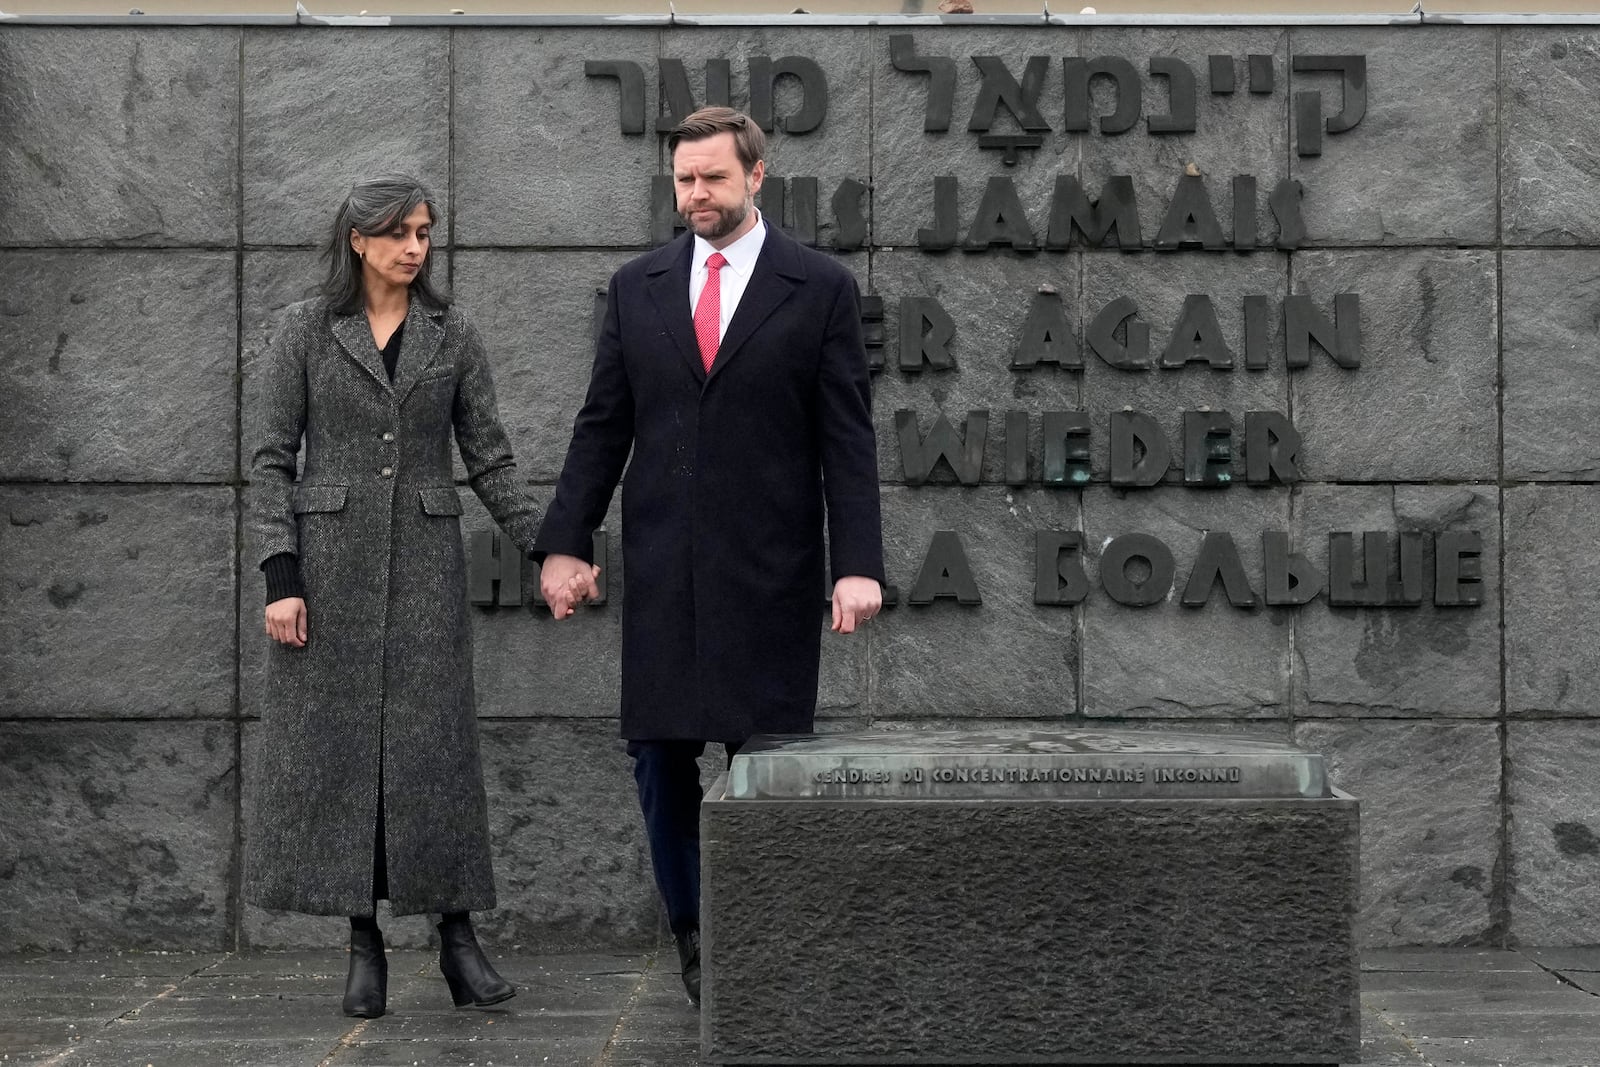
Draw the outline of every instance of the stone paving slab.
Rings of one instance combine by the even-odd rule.
[[[499,960],[500,969],[519,987],[518,997],[490,1011],[454,1011],[432,952],[407,950],[390,953],[390,1014],[378,1020],[349,1020],[338,1013],[346,958],[337,950],[234,955],[194,953],[0,957],[0,1067],[382,1067],[530,1065],[541,1067],[698,1067],[699,1018],[684,997],[672,954],[512,956]],[[1363,959],[1361,1067],[1600,1067],[1600,982],[1600,947],[1537,950],[1403,949],[1368,952]]]

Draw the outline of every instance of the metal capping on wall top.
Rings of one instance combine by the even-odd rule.
[[[1421,11],[1403,14],[1181,14],[1059,14],[1051,12],[1046,0],[1039,14],[951,15],[851,14],[712,15],[654,14],[574,15],[559,14],[493,15],[469,14],[389,15],[315,15],[302,8],[293,14],[121,15],[83,14],[12,14],[0,9],[0,25],[163,26],[202,26],[413,27],[736,27],[947,26],[1174,27],[1318,26],[1337,27],[1381,27],[1471,25],[1496,26],[1600,25],[1600,13],[1441,13]]]

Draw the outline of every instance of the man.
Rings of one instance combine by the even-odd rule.
[[[691,232],[628,263],[612,277],[590,384],[555,492],[535,544],[543,594],[558,620],[598,593],[589,546],[623,470],[623,548],[628,573],[623,599],[621,724],[633,765],[655,874],[675,939],[690,1000],[699,1001],[699,757],[708,741],[723,742],[728,758],[755,733],[809,733],[815,708],[826,556],[831,556],[833,630],[849,634],[880,611],[883,574],[879,501],[868,370],[859,332],[859,296],[853,277],[833,260],[788,238],[763,220],[753,203],[764,177],[764,134],[747,115],[715,106],[694,112],[668,135],[678,207]]]

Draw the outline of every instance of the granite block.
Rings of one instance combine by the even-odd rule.
[[[595,335],[604,310],[605,293],[612,273],[633,256],[626,252],[553,250],[537,252],[486,250],[459,252],[456,257],[455,292],[481,332],[493,368],[499,412],[523,478],[554,483],[565,459],[574,421],[586,395],[595,352]]]
[[[771,89],[775,127],[767,133],[766,184],[803,177],[817,179],[817,239],[820,247],[831,247],[840,230],[831,202],[845,180],[866,184],[871,181],[871,78],[866,74],[873,60],[871,31],[865,28],[670,28],[661,34],[660,59],[682,61],[696,104],[705,105],[706,62],[726,59],[731,65],[731,106],[750,113],[752,91],[751,61],[763,56],[775,61],[795,56],[814,60],[823,75],[827,109],[819,127],[805,132],[789,133],[785,123],[807,124],[820,99],[809,99],[798,77],[782,76]],[[794,226],[793,187],[788,188],[789,207],[781,225]],[[662,173],[671,173],[663,142]],[[606,137],[616,139],[615,130],[602,125]],[[864,197],[859,207],[865,214],[869,198]],[[637,179],[647,189],[642,173]]]
[[[1271,364],[1264,370],[1246,369],[1244,297],[1263,296],[1277,309],[1287,289],[1287,258],[1275,252],[1217,258],[1195,254],[1125,256],[1114,252],[1095,252],[1083,256],[1082,319],[1086,335],[1095,318],[1117,299],[1131,299],[1138,309],[1137,318],[1149,326],[1151,368],[1139,370],[1117,368],[1086,349],[1082,404],[1091,419],[1091,452],[1097,477],[1104,478],[1109,468],[1110,416],[1131,407],[1152,417],[1161,426],[1172,454],[1168,482],[1180,478],[1183,461],[1183,413],[1187,410],[1225,411],[1232,417],[1235,478],[1243,483],[1244,418],[1248,411],[1290,413],[1280,314],[1269,328],[1267,349]],[[1172,361],[1192,357],[1195,345],[1176,341],[1190,294],[1208,296],[1224,343],[1232,355],[1231,367],[1217,367],[1199,359],[1174,368],[1160,365],[1170,344],[1174,345]],[[1321,294],[1330,303],[1333,294]]]
[[[930,256],[910,248],[874,254],[871,289],[883,298],[887,340],[882,350],[885,368],[875,376],[873,407],[881,478],[888,483],[904,483],[909,477],[895,419],[901,409],[916,412],[919,434],[926,437],[941,414],[961,433],[971,432],[965,426],[970,410],[986,411],[988,418],[981,477],[984,482],[1000,482],[1005,476],[1006,410],[1019,410],[1029,414],[1028,474],[1036,485],[1041,474],[1042,414],[1047,411],[1074,411],[1082,406],[1082,373],[1046,364],[1022,371],[1011,367],[1035,295],[1045,288],[1060,296],[1069,327],[1078,330],[1079,256],[962,258]],[[947,347],[955,366],[945,369],[929,366],[911,372],[900,368],[901,352],[914,359],[915,340],[902,335],[900,317],[902,300],[935,299],[954,321],[954,335]],[[931,484],[956,485],[956,473],[942,463],[927,478]]]
[[[1286,91],[1289,31],[1280,27],[1095,27],[1084,30],[1080,54],[1086,57],[1113,56],[1130,60],[1143,86],[1141,117],[1137,126],[1123,135],[1080,134],[1082,183],[1092,197],[1111,175],[1130,175],[1136,192],[1144,244],[1151,245],[1161,228],[1181,176],[1192,164],[1204,179],[1216,219],[1231,245],[1235,222],[1232,180],[1239,174],[1256,178],[1256,231],[1259,244],[1271,249],[1280,229],[1267,200],[1279,182],[1288,177],[1288,133],[1289,99]],[[1170,113],[1169,79],[1149,74],[1149,62],[1159,56],[1179,59],[1195,78],[1195,131],[1184,133],[1149,133],[1149,122]],[[1249,92],[1248,56],[1270,56],[1277,91],[1267,94]],[[1229,56],[1235,69],[1236,92],[1225,94],[1212,93],[1208,57],[1215,55]],[[1091,114],[1104,116],[1116,108],[1111,79],[1099,78],[1094,81]],[[1181,258],[1202,258],[1190,251]]]
[[[479,716],[500,718],[593,718],[608,721],[611,736],[615,736],[620,697],[622,621],[625,575],[621,549],[620,505],[614,501],[604,527],[608,549],[602,579],[606,584],[606,604],[588,604],[568,619],[556,620],[538,597],[539,569],[531,560],[522,559],[520,606],[475,606],[472,610],[474,650],[474,677]],[[463,532],[470,553],[472,536],[493,526],[489,516],[469,490],[464,492]],[[531,490],[543,507],[552,491],[540,488]],[[502,551],[511,546],[502,533]]]
[[[114,947],[217,950],[231,941],[230,896],[237,782],[234,726],[226,722],[0,723],[0,865],[0,952],[31,950],[99,950]]]
[[[1600,208],[1597,204],[1596,174],[1600,172],[1600,119],[1587,104],[1599,85],[1600,34],[1588,26],[1515,26],[1501,29],[1500,105],[1502,110],[1501,191],[1501,239],[1507,244],[1571,245],[1593,244],[1600,240]]]
[[[316,252],[304,250],[286,251],[262,250],[246,252],[243,262],[243,284],[240,317],[241,438],[240,457],[241,476],[248,482],[255,449],[259,446],[261,363],[270,353],[284,310],[291,304],[315,297],[326,271]],[[253,557],[253,547],[247,543],[241,569],[247,589],[258,594],[262,591],[258,570],[259,560]]]
[[[1596,568],[1590,533],[1600,522],[1600,485],[1575,486],[1519,486],[1505,491],[1505,689],[1508,714],[1547,713],[1582,716],[1600,715],[1600,651],[1594,640],[1600,609],[1587,593],[1594,584],[1583,576]]]
[[[426,184],[441,210],[432,235],[436,248],[449,243],[449,102],[450,44],[447,30],[392,28],[377,34],[364,29],[324,29],[309,34],[300,29],[253,27],[243,31],[243,234],[248,245],[324,245],[330,240],[337,211],[355,181],[384,174],[404,173]]]
[[[1304,184],[1304,215],[1310,244],[1324,245],[1488,244],[1496,235],[1497,166],[1496,28],[1488,26],[1413,26],[1405,29],[1297,27],[1290,32],[1293,55],[1365,56],[1366,111],[1359,124],[1343,133],[1326,133],[1326,121],[1341,111],[1343,77],[1337,72],[1293,72],[1287,80],[1290,93],[1320,92],[1324,127],[1321,156],[1299,156],[1302,133],[1294,123],[1290,176]]]
[[[1332,607],[1325,596],[1299,610],[1296,620],[1293,665],[1293,712],[1297,716],[1487,717],[1500,712],[1499,510],[1497,493],[1491,488],[1467,485],[1373,486],[1307,485],[1295,492],[1293,546],[1327,576],[1330,532],[1387,531],[1391,576],[1397,564],[1397,530],[1423,533],[1423,604],[1413,607]],[[1446,531],[1476,531],[1482,539],[1478,606],[1435,607],[1432,535]]]
[[[1600,751],[1600,725],[1591,721],[1512,722],[1507,729],[1509,821],[1514,879],[1511,895],[1511,934],[1519,944],[1558,947],[1600,944],[1600,817],[1600,787],[1590,772]]]
[[[1592,295],[1600,281],[1600,254],[1590,250],[1547,250],[1504,252],[1504,332],[1503,341],[1505,474],[1509,477],[1544,481],[1591,480],[1600,475],[1600,393],[1591,388],[1574,388],[1574,383],[1591,381],[1600,371],[1600,325],[1595,320]]]
[[[233,715],[235,641],[230,606],[234,586],[236,491],[225,488],[166,488],[34,486],[0,485],[0,607],[0,718],[56,717],[75,718],[222,717]]]
[[[8,398],[0,431],[0,478],[33,480],[158,481],[224,481],[234,477],[236,443],[235,392],[236,320],[233,255],[219,253],[14,251],[0,262],[0,394]]]
[[[1306,441],[1302,467],[1307,478],[1322,481],[1495,479],[1500,464],[1497,401],[1497,266],[1492,251],[1428,250],[1301,251],[1292,257],[1295,291],[1311,296],[1332,322],[1333,297],[1344,292],[1360,294],[1361,367],[1344,369],[1313,346],[1311,366],[1290,375],[1295,425]]]
[[[930,487],[922,489],[892,488],[883,493],[885,558],[889,581],[898,588],[900,605],[869,622],[873,715],[897,718],[1035,717],[1058,720],[1077,711],[1078,615],[1072,608],[1036,606],[1033,601],[1035,530],[1078,530],[1080,513],[1072,494],[987,487],[977,489]],[[908,603],[937,531],[952,531],[960,540],[981,604],[964,604],[945,596],[923,605]]]
[[[1192,607],[1180,603],[1206,533],[1230,533],[1254,597],[1264,596],[1262,531],[1288,529],[1288,495],[1245,491],[1164,489],[1123,492],[1097,487],[1084,492],[1083,510],[1091,593],[1084,609],[1083,646],[1084,711],[1086,715],[1168,718],[1285,717],[1289,698],[1287,677],[1293,609],[1263,606],[1253,609],[1233,606],[1221,582],[1213,582],[1204,606]],[[1103,552],[1111,539],[1134,533],[1151,535],[1167,547],[1176,563],[1171,588],[1159,603],[1142,608],[1113,601],[1103,583]],[[1127,567],[1130,577],[1147,575],[1148,566],[1134,562]]]
[[[1356,895],[1356,803],[1339,797],[1324,800],[1046,801],[709,801],[702,807],[703,921],[706,976],[701,1009],[702,1055],[711,1063],[1260,1063],[1353,1061],[1359,1054],[1357,970],[1351,924]]]
[[[872,153],[873,242],[875,246],[917,248],[917,230],[933,226],[935,178],[954,177],[958,180],[959,240],[965,240],[989,178],[1008,178],[1041,245],[1047,226],[1049,203],[1057,175],[1079,175],[1082,135],[1062,131],[1063,56],[1077,54],[1079,31],[1015,26],[930,26],[876,33],[870,74],[873,82]],[[1041,118],[1051,129],[1037,132],[1043,143],[1039,148],[1020,151],[1013,166],[1004,164],[1001,151],[979,148],[979,133],[968,131],[983,80],[973,56],[996,56],[1020,83],[1031,56],[1046,56],[1039,96]],[[897,70],[892,61],[893,40],[909,36],[913,55],[953,60],[954,88],[947,129],[931,132],[924,130],[931,75]],[[990,132],[1004,137],[1026,133],[1006,106],[999,106]],[[1008,254],[996,250],[979,253],[985,260],[1004,258]],[[968,258],[962,252],[946,253],[957,260]]]
[[[1501,887],[1500,848],[1500,745],[1494,724],[1385,721],[1337,722],[1298,722],[1294,732],[1295,743],[1326,758],[1331,782],[1362,800],[1361,858],[1362,904],[1358,926],[1362,949],[1397,946],[1486,943],[1497,937],[1494,900]]]
[[[634,63],[658,53],[658,33],[641,28],[484,29],[455,30],[453,61],[453,116],[456,243],[474,246],[645,246],[649,240],[651,176],[662,171],[656,133],[620,133],[617,80],[585,76],[585,62],[617,59]],[[656,112],[657,87],[653,60],[643,60],[646,127]]]
[[[73,26],[9,26],[0,39],[0,188],[6,192],[0,213],[0,243],[14,245],[166,246],[236,244],[238,239],[237,148],[240,134],[238,104],[240,30],[222,27],[113,28]]]

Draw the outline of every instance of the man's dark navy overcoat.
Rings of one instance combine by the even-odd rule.
[[[846,268],[769,227],[760,255],[708,375],[696,345],[688,297],[693,239],[688,234],[623,266],[611,279],[591,382],[535,551],[591,558],[591,532],[602,522],[618,479],[622,476],[623,616],[621,719],[624,738],[738,740],[759,732],[808,732],[812,726],[829,579],[856,574],[883,581],[880,512],[869,375],[860,336],[858,288]]]

